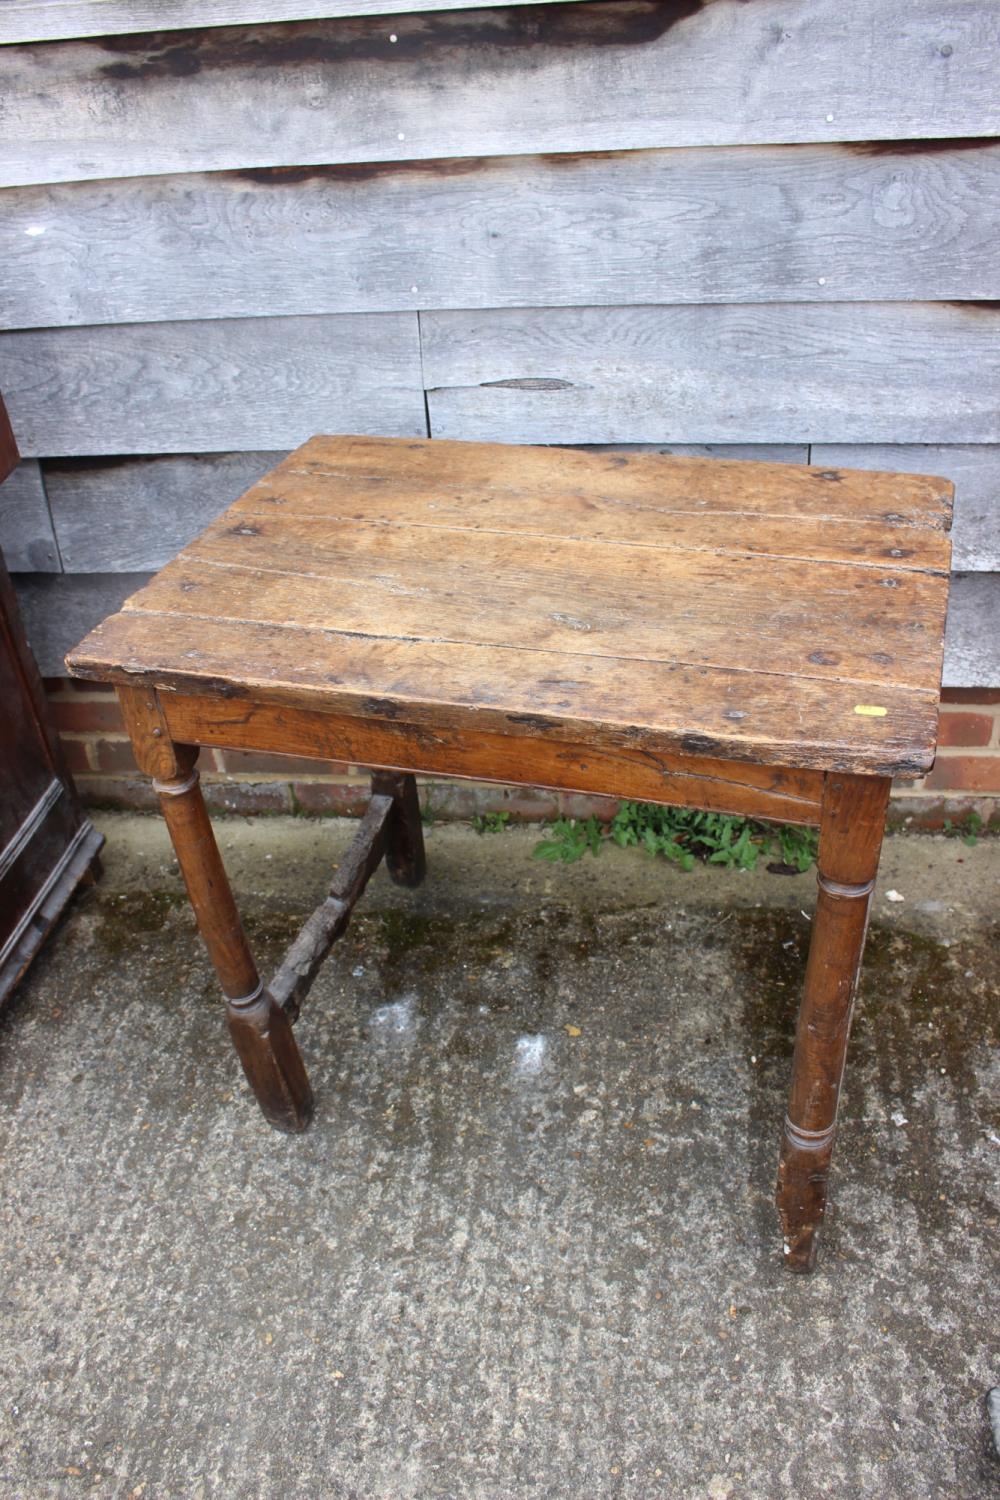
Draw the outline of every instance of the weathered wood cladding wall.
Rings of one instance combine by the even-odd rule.
[[[317,429],[656,448],[943,473],[957,481],[954,600],[945,680],[958,687],[1000,683],[1000,10],[988,0],[599,0],[472,11],[456,0],[400,15],[395,0],[302,1],[7,0],[0,22],[5,109],[0,116],[0,379],[26,460],[0,506],[0,538],[15,569],[43,670],[57,672],[62,651],[287,450]],[[148,33],[161,15],[185,31]]]

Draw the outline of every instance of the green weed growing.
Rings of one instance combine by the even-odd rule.
[[[534,849],[535,858],[572,864],[588,852],[597,856],[604,841],[611,840],[622,847],[640,847],[652,856],[661,855],[684,870],[692,869],[696,859],[730,868],[753,870],[762,857],[776,857],[780,864],[804,872],[815,860],[818,842],[817,830],[788,825],[774,826],[735,816],[624,800],[606,831],[594,816],[583,820],[558,818]]]
[[[501,833],[505,830],[509,822],[510,813],[502,811],[497,811],[474,815],[472,819],[472,826],[479,835]]]

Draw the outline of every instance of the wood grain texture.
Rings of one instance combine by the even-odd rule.
[[[799,1272],[812,1269],[826,1204],[828,1174],[835,1139],[837,1111],[873,887],[877,873],[891,783],[887,779],[828,776],[824,788],[818,860],[818,896],[812,929],[804,991],[797,1022],[791,1085],[778,1178],[777,1203],[782,1224],[787,1268]]]
[[[238,453],[153,457],[107,463],[100,460],[49,461],[44,467],[45,482],[65,571],[72,573],[132,572],[160,568],[248,488],[276,464],[284,453],[251,451]]]
[[[285,954],[279,967],[267,985],[268,994],[293,1022],[299,1017],[301,1005],[331,948],[347,928],[353,908],[382,859],[388,844],[388,827],[393,817],[395,804],[391,796],[374,795],[362,818],[351,845],[339,863],[329,893],[308,917]]]
[[[799,679],[794,688],[779,676],[634,660],[625,672],[619,660],[545,651],[534,652],[528,672],[520,656],[451,643],[369,641],[355,636],[277,626],[215,623],[209,637],[203,617],[172,617],[166,640],[162,617],[129,610],[102,621],[71,653],[73,675],[96,680],[136,681],[144,672],[171,690],[213,692],[233,674],[234,653],[242,651],[240,674],[249,689],[275,703],[312,704],[348,715],[379,714],[390,700],[404,703],[412,721],[434,733],[474,702],[481,731],[518,736],[541,726],[549,738],[587,734],[591,743],[609,747],[636,742],[636,699],[657,703],[683,729],[683,744],[692,753],[714,749],[740,757],[741,730],[756,734],[766,713],[781,725],[775,763],[809,765],[830,754],[829,742],[816,740],[818,724],[844,726],[843,752],[857,754],[857,684],[838,684],[822,677]],[[934,732],[937,691],[901,697],[892,715],[864,720],[864,738],[873,764],[903,764],[914,739]],[[585,695],[591,718],[578,724],[568,712],[567,693]],[[392,683],[393,700],[385,699],[387,677]]]
[[[45,676],[65,675],[64,655],[149,580],[149,573],[111,574],[90,575],[20,574],[15,581],[32,648]],[[1000,687],[1000,578],[995,574],[965,574],[952,577],[946,632],[943,681],[945,687]],[[252,632],[256,650],[274,654],[276,681],[301,681],[290,648],[283,645],[283,631],[263,629]],[[194,653],[192,660],[208,677],[222,666],[205,655],[199,624],[195,621],[177,634]],[[151,632],[123,630],[121,637],[108,641],[108,649],[146,650],[151,643]],[[371,692],[372,684],[365,665],[365,651],[361,647],[352,668],[359,693]],[[304,675],[321,669],[323,641],[303,648]],[[677,674],[650,674],[650,691],[676,692]],[[416,686],[421,665],[419,649],[400,649],[400,659],[412,662],[410,680]],[[550,659],[545,665],[555,678],[568,664]],[[615,702],[623,718],[627,716],[627,701],[619,695]],[[828,696],[822,684],[817,685],[817,702]],[[234,650],[240,633],[234,628],[231,643]],[[730,680],[729,688],[743,692],[739,682]],[[464,654],[456,647],[450,654],[456,658]],[[442,666],[450,653],[441,651]]]
[[[421,338],[432,435],[475,440],[561,443],[666,441],[719,442],[997,443],[1000,439],[1000,304],[872,304],[525,309],[484,312],[429,312],[421,316]]]
[[[703,547],[726,549],[729,527],[766,521],[773,527],[819,523],[834,528],[828,544],[834,557],[848,557],[843,538],[837,540],[836,525],[882,526],[891,555],[901,565],[944,566],[952,503],[950,482],[930,476],[875,474],[766,463],[736,462],[623,450],[527,449],[522,446],[447,442],[389,442],[376,438],[313,438],[251,488],[236,504],[233,517],[268,510],[272,517],[347,517],[372,524],[405,518],[407,524],[519,531],[568,538],[581,536],[670,547],[688,545],[699,538],[682,536],[676,528],[692,524],[700,527]],[[705,525],[705,516],[725,517],[726,534]],[[911,547],[931,549],[918,558]]]
[[[57,456],[291,448],[318,428],[348,428],[406,435],[426,432],[415,314],[392,314],[303,319],[252,319],[22,332],[0,335],[0,362],[5,372],[5,394],[24,454]]]
[[[775,671],[802,670],[811,655],[830,659],[849,679],[886,688],[906,680],[925,661],[928,631],[912,624],[937,606],[944,626],[942,578],[861,567],[845,577],[846,564],[811,567],[800,559],[753,558],[737,550],[724,554],[614,548],[610,578],[599,573],[610,547],[583,543],[521,542],[502,535],[493,546],[458,533],[415,544],[405,534],[394,548],[388,545],[391,533],[369,534],[346,528],[349,537],[336,552],[320,556],[313,537],[296,550],[274,536],[281,554],[246,548],[247,562],[238,565],[232,546],[195,543],[145,590],[140,607],[147,612],[210,618],[224,608],[229,617],[277,626],[292,619],[303,630],[440,640],[471,646],[634,660],[677,660],[697,666],[760,670],[764,651]],[[856,618],[847,603],[879,619],[879,633],[859,647]],[[806,574],[821,594],[820,605],[802,590]],[[706,622],[699,607],[712,597],[713,619]]]
[[[5,0],[0,12],[0,44],[7,44],[159,30],[283,22],[305,19],[418,12],[427,9],[438,11],[473,8],[482,0],[210,0],[112,0]],[[561,3],[561,0],[506,0],[507,4]]]
[[[226,454],[176,455],[137,459],[47,461],[42,467],[64,570],[71,573],[129,572],[160,568],[285,455],[279,451]],[[808,448],[774,445],[704,445],[697,447],[654,445],[652,451],[688,456],[806,464]],[[26,558],[19,566],[29,572],[34,565]]]
[[[1000,13],[986,0],[911,0],[906,8],[857,0],[717,0],[697,8],[654,0],[595,0],[587,4],[399,16],[390,29],[381,17],[204,30],[11,47],[5,54],[5,107],[0,125],[1,185],[272,166],[714,145],[913,138],[932,130],[939,137],[1000,134],[1000,106],[994,61],[1000,37]]]
[[[1000,447],[951,444],[874,445],[818,444],[812,449],[812,462],[818,466],[920,473],[939,473],[955,483],[955,501],[952,566],[957,571],[980,572],[1000,572]]]
[[[543,721],[588,740],[603,731],[653,749],[682,749],[770,764],[885,769],[885,740],[902,739],[891,766],[925,764],[934,738],[926,705],[937,700],[946,591],[948,486],[910,477],[887,483],[807,468],[389,440],[319,438],[298,450],[187,549],[72,655],[71,667],[83,675],[172,674],[172,686],[205,681],[197,651],[180,644],[195,628],[210,651],[233,650],[211,670],[237,692],[268,685],[345,712],[366,715],[364,700],[384,701],[432,727],[455,726],[453,714],[526,721],[534,735]],[[838,538],[836,560],[817,562],[794,540],[797,526],[810,530],[810,505]],[[893,500],[881,523],[882,560],[857,555],[854,530],[873,554],[872,501]],[[757,691],[754,712],[722,688],[719,672]],[[753,551],[739,536],[755,516],[767,517],[772,550],[757,535]],[[374,523],[363,514],[380,487],[377,503],[391,513],[397,491],[397,518]],[[530,530],[530,493],[545,506],[546,531]],[[665,685],[677,669],[692,694],[684,704]],[[815,698],[830,695],[814,717],[801,713],[801,697]],[[721,725],[721,738],[693,726],[707,715]],[[835,701],[845,690],[854,696],[849,709]],[[448,509],[448,496],[458,490],[463,504]]]
[[[198,748],[193,742],[175,743],[171,740],[159,695],[153,686],[134,688],[123,685],[117,690],[121,714],[132,744],[137,765],[143,774],[162,783],[175,783],[186,788],[189,782],[193,788]],[[230,993],[237,996],[247,992],[255,986],[256,980],[244,974],[247,983],[242,988],[230,986]],[[176,790],[165,795],[180,795]]]
[[[426,857],[417,785],[413,775],[377,770],[372,777],[372,791],[374,796],[384,795],[392,797],[393,811],[387,827],[385,860],[388,873],[395,884],[414,888],[422,883],[426,875]]]
[[[13,572],[29,571],[60,572],[60,559],[39,466],[35,460],[24,460],[10,474],[0,489],[0,547],[8,569]]]
[[[707,810],[766,817],[807,826],[818,824],[823,776],[820,772],[756,766],[679,752],[657,752],[623,743],[606,747],[540,734],[499,732],[477,722],[473,734],[459,728],[429,728],[400,719],[350,717],[322,711],[170,692],[167,707],[173,731],[211,745],[276,749],[326,759],[334,748],[355,763],[401,769],[412,767],[453,777],[549,787],[700,807]]]
[[[985,299],[1000,297],[1000,145],[986,141],[924,151],[817,146],[631,152],[613,155],[462,160],[384,168],[317,168],[312,172],[230,172],[42,186],[9,190],[0,224],[0,255],[6,268],[0,293],[0,325],[10,328],[169,320],[425,309],[664,303]]]
[[[944,680],[946,687],[1000,687],[1000,577],[996,574],[965,574],[953,578],[948,614]]]
[[[29,645],[42,675],[48,677],[66,676],[64,658],[70,647],[108,615],[119,609],[125,598],[148,580],[149,573],[82,575],[35,573],[15,574],[14,583]]]
[[[641,444],[578,445],[583,452],[659,453],[665,456],[712,458],[727,460],[737,459],[755,462],[767,462],[806,465],[809,461],[809,446],[804,444],[690,444],[657,442]]]
[[[312,1094],[286,1015],[262,987],[235,903],[194,769],[197,747],[163,744],[160,708],[154,690],[122,687],[118,693],[138,764],[146,766],[173,760],[175,769],[154,784],[200,932],[224,993],[229,1030],[249,1083],[268,1121],[286,1132],[304,1130],[313,1112]]]

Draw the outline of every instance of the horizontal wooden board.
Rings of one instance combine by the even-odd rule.
[[[161,567],[244,491],[284,456],[282,452],[250,452],[230,454],[182,455],[116,460],[49,460],[42,467],[65,571],[91,573],[147,570]],[[658,444],[654,451],[693,456],[806,464],[808,449],[775,445],[698,447],[690,452],[680,444],[670,449]]]
[[[67,676],[64,660],[66,653],[97,625],[120,607],[125,598],[149,580],[149,573],[80,575],[27,573],[12,575],[30,647],[43,677]]]
[[[645,444],[579,445],[580,451],[633,453],[638,452],[658,453],[666,456],[711,458],[805,465],[809,462],[809,445],[777,444],[705,444],[651,443]]]
[[[487,553],[513,536],[526,546],[526,579],[536,556],[550,542],[629,546],[641,551],[662,550],[714,557],[744,555],[802,562],[849,563],[881,573],[888,564],[905,572],[947,572],[951,546],[943,533],[879,520],[845,522],[828,516],[731,513],[708,534],[695,502],[673,506],[655,498],[603,505],[581,496],[557,508],[548,505],[545,493],[527,490],[506,495],[501,516],[490,503],[489,485],[444,490],[439,486],[399,482],[387,490],[381,479],[366,493],[356,480],[325,482],[323,504],[316,504],[308,485],[286,481],[272,486],[262,485],[238,502],[234,512],[248,538],[247,554],[267,548],[272,533],[294,520],[302,542],[298,563],[319,568],[330,548],[339,553],[341,530],[363,543],[370,567],[390,565],[396,547],[410,548],[417,540],[427,555],[439,548],[457,563],[467,549]],[[206,555],[213,529],[190,545],[188,555]],[[647,559],[636,557],[637,577]]]
[[[1000,687],[1000,574],[961,574],[952,580],[948,615],[944,672],[944,684],[950,687]]]
[[[759,766],[677,753],[658,757],[626,745],[603,751],[587,743],[478,730],[475,736],[439,731],[431,738],[422,726],[298,709],[292,715],[280,706],[164,692],[160,699],[171,736],[182,742],[234,747],[248,742],[262,750],[348,760],[356,764],[480,779],[487,765],[490,780],[664,802],[804,824],[818,824],[823,773]]]
[[[482,0],[4,0],[0,12],[0,44],[6,44],[173,29],[269,23],[340,16],[356,16],[474,8]],[[564,3],[564,0],[505,0],[506,4]]]
[[[409,722],[421,723],[432,737],[477,699],[476,724],[484,731],[523,736],[543,731],[553,740],[582,738],[598,746],[649,745],[635,727],[636,700],[661,702],[665,716],[685,725],[685,752],[749,757],[732,718],[734,711],[752,722],[760,707],[780,735],[767,746],[773,763],[821,768],[840,752],[852,765],[859,762],[855,684],[695,668],[676,663],[633,662],[626,673],[605,658],[535,651],[529,675],[519,654],[447,642],[373,641],[358,636],[242,622],[215,622],[210,631],[202,618],[176,616],[165,636],[163,617],[131,608],[107,620],[72,653],[76,676],[136,683],[145,677],[181,691],[215,691],[231,672],[235,650],[243,654],[242,680],[262,701],[319,707],[391,721],[406,703]],[[864,720],[866,754],[873,770],[891,763],[913,767],[913,743],[933,733],[937,694],[912,692],[899,695],[892,715]],[[566,690],[587,693],[592,715],[584,726],[566,714]],[[843,742],[831,750],[830,724],[841,725]],[[383,698],[387,673],[393,682],[392,701]],[[331,654],[338,664],[334,678],[330,672]]]
[[[149,579],[149,573],[99,575],[18,575],[15,580],[23,613],[28,621],[31,644],[43,673],[48,676],[65,675],[64,655]],[[947,687],[1000,687],[1000,576],[995,574],[960,575],[952,579],[945,647],[943,682]],[[197,623],[191,627],[193,645],[199,644]],[[664,681],[664,691],[675,691],[675,683]],[[819,690],[825,693],[825,684],[818,683]]]
[[[0,184],[7,185],[255,167],[670,147],[914,138],[923,136],[960,137],[1000,134],[995,58],[1000,41],[1000,11],[987,0],[910,0],[906,7],[863,0],[717,0],[696,6],[671,0],[594,0],[584,4],[409,15],[397,19],[363,18],[94,39],[9,48],[5,54],[5,95],[0,127]]]
[[[1000,447],[989,446],[916,444],[869,446],[840,444],[834,445],[817,444],[812,451],[812,462],[821,467],[848,467],[859,469],[940,474],[955,483],[955,500],[952,565],[955,571],[982,572],[1000,572]]]
[[[815,676],[882,685],[918,680],[928,653],[928,632],[912,622],[933,613],[941,582],[918,574],[894,575],[894,588],[886,589],[884,572],[866,569],[844,577],[840,565],[803,566],[787,560],[665,554],[650,548],[629,549],[629,606],[623,608],[621,578],[593,576],[577,587],[580,569],[601,566],[586,544],[435,533],[422,537],[419,557],[405,533],[346,526],[339,544],[324,536],[323,528],[295,522],[303,538],[300,550],[283,543],[280,567],[252,561],[269,553],[267,529],[261,524],[241,568],[223,561],[234,554],[227,538],[199,539],[143,594],[142,608],[171,615],[215,616],[223,589],[228,617],[275,625],[293,619],[304,628],[375,636],[392,635],[532,651],[538,649],[624,659],[668,659],[696,665],[755,670],[764,650],[773,671],[795,673],[815,656]],[[858,614],[879,620],[877,648],[858,639]],[[807,571],[820,592],[803,603],[799,584]],[[702,611],[710,597],[714,612],[708,629]],[[433,620],[428,617],[428,599],[434,600]],[[662,600],[671,601],[665,621]],[[807,635],[814,650],[802,649]]]
[[[12,328],[207,318],[451,308],[726,302],[1000,299],[1000,144],[987,141],[924,150],[822,146],[740,148],[450,162],[378,169],[318,168],[311,172],[216,173],[40,186],[9,190],[0,222],[0,326]]]
[[[280,452],[245,452],[241,453],[153,457],[107,463],[100,460],[50,461],[45,466],[45,479],[64,567],[68,573],[128,572],[160,568],[285,455]]]
[[[326,522],[336,542],[338,527],[350,522],[409,531],[414,545],[435,545],[435,537],[418,535],[420,529],[481,535],[485,546],[497,536],[590,542],[609,549],[621,545],[682,551],[732,552],[844,562],[856,566],[947,571],[950,549],[951,485],[932,476],[877,474],[766,463],[640,453],[461,443],[389,442],[378,438],[316,436],[255,485],[206,536],[240,537],[248,552],[266,543],[267,533],[302,523],[304,528]],[[389,551],[396,543],[386,534],[383,544]]]
[[[291,448],[318,430],[357,430],[399,435],[422,435],[426,429],[415,314],[237,320],[34,331],[0,335],[0,357],[4,394],[23,454],[66,456]]]
[[[0,486],[0,550],[9,571],[59,572],[60,559],[39,466],[35,460],[23,460]]]
[[[420,317],[423,361],[432,435],[463,439],[544,443],[632,442],[993,443],[1000,441],[1000,304],[873,304],[522,309],[485,312],[428,312]]]

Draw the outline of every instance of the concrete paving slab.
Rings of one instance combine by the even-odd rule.
[[[850,1064],[821,1266],[810,1279],[785,1274],[771,1193],[814,879],[678,870],[617,849],[565,869],[531,861],[531,830],[482,837],[449,825],[428,831],[429,882],[408,893],[377,877],[309,999],[298,1031],[317,1094],[317,1122],[303,1138],[277,1136],[258,1117],[231,1053],[216,992],[158,822],[107,816],[107,878],[77,905],[0,1022],[2,1396],[0,1494],[13,1497],[492,1497],[985,1497],[1000,1491],[984,1396],[1000,1379],[1000,943],[1000,843],[894,837],[886,850]],[[221,822],[219,833],[261,960],[275,961],[351,833],[348,825],[266,819]]]

